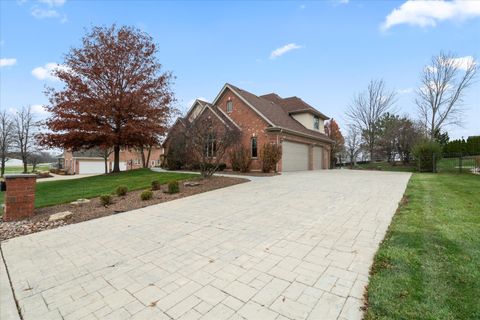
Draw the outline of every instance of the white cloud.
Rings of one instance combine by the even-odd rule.
[[[42,3],[46,4],[50,6],[63,6],[65,4],[66,0],[39,0],[40,3]]]
[[[408,0],[399,7],[395,9],[387,16],[385,21],[381,27],[382,30],[386,30],[396,25],[405,24],[423,27],[432,26],[436,26],[437,22],[448,20],[465,20],[471,18],[480,16],[480,1],[469,1],[455,0],[451,1],[437,0],[426,1],[424,0]]]
[[[304,10],[306,7],[306,5],[302,4],[302,6],[301,4],[299,8],[302,10]]]
[[[465,70],[473,63],[476,64],[476,62],[472,56],[463,56],[465,57],[454,58],[450,60],[460,69]]]
[[[58,69],[67,70],[67,67],[52,62],[39,67],[34,68],[31,73],[35,77],[40,80],[49,80],[56,81],[60,80],[58,78],[54,76],[52,72]]]
[[[290,43],[283,46],[272,51],[270,55],[270,59],[274,59],[281,56],[286,53],[290,51],[303,48],[303,46],[298,45],[294,43]]]
[[[401,89],[397,90],[397,93],[402,94],[408,94],[413,92],[413,88],[403,88],[405,89]]]
[[[17,60],[18,59],[12,58],[1,58],[0,61],[0,67],[12,66],[16,64]]]
[[[44,107],[44,105],[36,104],[32,105],[31,104],[31,109],[32,113],[39,114],[39,115],[43,115],[48,114],[48,112]]]
[[[56,10],[52,9],[46,9],[35,6],[31,8],[31,15],[36,18],[38,19],[51,18],[59,17],[60,15]]]

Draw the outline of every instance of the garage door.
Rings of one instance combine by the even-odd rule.
[[[297,143],[285,141],[283,141],[282,146],[282,171],[286,172],[287,171],[295,171],[308,170],[308,145],[304,144]]]
[[[322,169],[323,155],[323,148],[321,147],[313,147],[313,169],[316,170]]]
[[[101,174],[105,173],[105,165],[104,161],[79,161],[79,174]]]

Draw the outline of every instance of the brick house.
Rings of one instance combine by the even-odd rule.
[[[331,148],[334,141],[327,137],[324,132],[324,121],[330,119],[298,97],[282,98],[274,93],[258,96],[247,91],[226,83],[212,103],[205,102],[197,99],[184,117],[177,120],[171,129],[164,143],[165,153],[167,160],[171,133],[180,130],[205,112],[209,112],[213,114],[226,125],[236,125],[241,131],[241,139],[240,143],[250,151],[252,159],[251,171],[261,170],[261,163],[259,157],[261,147],[266,143],[276,143],[282,145],[282,158],[277,167],[278,172],[307,170],[328,169]],[[227,168],[229,166],[228,159],[226,159]]]
[[[93,148],[87,150],[75,151],[65,150],[61,161],[63,169],[65,169],[67,174],[84,174],[105,173],[105,161],[101,150]],[[120,170],[123,171],[134,169],[142,168],[142,159],[140,151],[135,148],[122,147],[120,150]],[[160,166],[161,158],[163,154],[163,149],[160,145],[152,148],[148,163],[148,167]],[[113,152],[108,156],[107,163],[107,171],[111,171],[113,168],[114,157]],[[145,160],[148,156],[146,150],[144,150]]]

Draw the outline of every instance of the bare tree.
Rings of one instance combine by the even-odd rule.
[[[462,104],[466,88],[470,87],[479,68],[473,58],[459,58],[452,54],[443,52],[438,55],[432,57],[431,65],[424,68],[421,80],[421,86],[417,90],[417,97],[415,100],[419,114],[424,124],[431,139],[445,126],[452,125],[461,125],[463,113]]]
[[[187,127],[185,132],[186,138],[186,147],[191,153],[194,161],[198,162],[203,177],[210,177],[217,171],[220,163],[225,160],[228,151],[236,145],[240,138],[240,131],[235,127],[230,127],[217,120],[215,116],[211,113],[205,113],[198,117]]]
[[[28,107],[22,107],[22,110],[17,111],[13,119],[14,132],[13,135],[13,143],[18,151],[20,156],[23,163],[23,173],[27,173],[28,158],[34,147],[35,137],[35,132],[37,125],[33,117],[32,111],[30,106]]]
[[[3,177],[5,172],[5,164],[8,159],[8,154],[12,146],[13,138],[13,123],[11,118],[7,112],[4,110],[0,112],[0,145],[1,177]]]
[[[378,121],[385,113],[390,111],[394,105],[396,96],[394,91],[389,91],[386,87],[384,80],[380,79],[381,80],[371,80],[366,90],[354,97],[352,102],[348,108],[346,116],[350,121],[362,134],[363,139],[370,155],[370,160],[374,160],[374,153],[378,138]]]
[[[347,135],[345,141],[345,150],[349,159],[350,165],[352,167],[356,165],[356,162],[357,158],[361,151],[361,134],[357,126],[350,124],[347,129]]]

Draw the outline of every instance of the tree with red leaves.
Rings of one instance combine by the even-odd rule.
[[[50,131],[39,136],[40,142],[48,147],[58,147],[75,150],[97,147],[113,149],[114,159],[113,173],[120,171],[119,162],[120,146],[138,147],[158,142],[159,138],[166,133],[168,123],[175,110],[173,108],[174,96],[170,86],[173,78],[171,72],[163,72],[156,56],[158,49],[151,36],[136,28],[124,26],[120,27],[113,26],[109,27],[95,27],[83,37],[81,47],[72,49],[66,54],[63,67],[56,68],[52,74],[64,82],[64,86],[60,91],[48,87],[46,94],[51,104],[45,108],[52,114],[45,123]]]
[[[326,122],[324,127],[325,131],[325,134],[330,138],[335,141],[334,145],[332,147],[331,154],[330,152],[332,166],[333,165],[334,165],[337,157],[341,157],[341,155],[342,151],[343,153],[345,140],[336,121],[332,118],[331,120]]]

